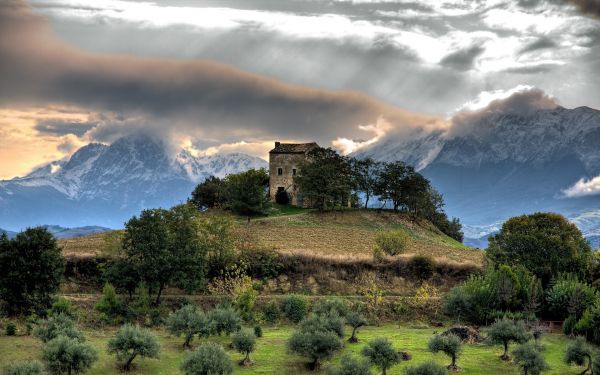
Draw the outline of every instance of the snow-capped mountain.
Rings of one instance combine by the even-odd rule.
[[[600,111],[586,107],[568,109],[558,106],[552,109],[540,109],[528,111],[483,111],[472,116],[466,120],[454,117],[452,127],[430,133],[416,132],[411,136],[399,138],[391,136],[358,153],[358,157],[369,156],[379,160],[402,160],[416,166],[444,196],[448,213],[461,219],[475,240],[497,229],[503,221],[512,216],[539,211],[554,211],[564,214],[574,222],[589,236],[600,234],[600,195],[590,195],[579,197],[567,197],[563,192],[581,179],[590,179],[600,174]]]
[[[87,225],[100,225],[106,227],[121,227],[124,221],[144,208],[157,207],[168,207],[186,200],[197,183],[212,175],[221,177],[249,169],[267,167],[267,162],[259,158],[239,153],[223,154],[201,157],[196,157],[184,149],[174,157],[170,157],[163,142],[146,136],[132,136],[119,139],[110,145],[92,143],[76,151],[70,158],[53,162],[38,168],[26,176],[0,182],[0,227],[16,230],[29,226],[50,223],[67,227]]]

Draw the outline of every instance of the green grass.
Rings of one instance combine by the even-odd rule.
[[[287,353],[285,344],[294,327],[264,327],[264,337],[257,340],[257,350],[251,355],[254,365],[245,369],[236,364],[243,356],[228,349],[231,359],[235,362],[235,374],[315,374],[305,369],[305,359]],[[378,327],[366,327],[359,331],[358,338],[362,341],[357,344],[345,343],[344,352],[351,352],[358,355],[367,340],[381,336],[386,337],[392,341],[397,350],[408,351],[414,358],[393,368],[387,374],[402,374],[405,366],[417,364],[432,358],[441,364],[449,364],[449,359],[441,354],[434,355],[426,351],[427,343],[433,332],[434,328],[418,328],[408,325],[400,326],[389,324]],[[462,369],[458,374],[505,375],[519,374],[517,366],[500,360],[501,348],[487,346],[483,344],[465,345],[462,355],[458,358],[458,364]],[[134,374],[178,374],[178,367],[185,353],[181,346],[183,340],[170,336],[162,330],[156,331],[161,343],[161,359],[135,359],[136,367]],[[40,359],[41,345],[37,339],[27,336],[8,337],[0,336],[0,363],[4,364],[17,360]],[[543,354],[551,369],[543,373],[550,375],[562,375],[579,374],[583,368],[567,366],[561,362],[569,339],[560,334],[550,334],[543,337]],[[98,349],[99,359],[88,373],[94,375],[119,373],[114,358],[106,353],[106,341],[114,333],[114,329],[108,330],[85,330],[88,341]],[[226,347],[230,341],[227,337],[210,338]],[[338,353],[330,362],[324,364],[324,368],[329,365],[338,363],[342,353]],[[198,345],[200,341],[195,340],[193,344]]]

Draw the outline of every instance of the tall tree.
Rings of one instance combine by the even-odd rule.
[[[61,250],[57,245],[55,238],[45,228],[40,227],[36,228],[29,228],[17,235],[15,239],[9,240],[5,234],[0,235],[0,298],[4,303],[4,307],[9,315],[31,312],[43,313],[50,305],[52,301],[52,296],[58,289],[64,269],[64,260],[61,256]]]
[[[225,197],[225,184],[223,180],[214,176],[208,176],[202,183],[198,184],[192,193],[190,202],[200,209],[204,207],[209,208],[219,207],[224,203]]]
[[[269,178],[268,174],[265,169],[252,169],[241,173],[228,175],[225,180],[227,204],[232,211],[238,214],[247,216],[249,222],[252,215],[253,216],[265,214],[269,206],[270,200],[267,193]]]
[[[368,208],[368,204],[376,189],[378,181],[378,172],[381,167],[381,163],[377,162],[371,158],[359,159],[351,159],[352,176],[354,187],[357,191],[364,193],[365,199],[364,208]]]
[[[394,211],[398,211],[403,202],[405,183],[405,179],[409,171],[410,167],[400,161],[395,161],[397,162],[384,163],[378,174],[378,184],[376,190],[376,194],[380,196],[380,198],[386,201],[391,201],[393,206]]]

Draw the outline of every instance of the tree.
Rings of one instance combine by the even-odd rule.
[[[294,295],[290,295],[285,297],[282,301],[281,306],[281,310],[286,318],[293,323],[297,323],[306,317],[308,310],[308,303],[305,298],[300,296]]]
[[[382,231],[377,234],[375,239],[377,247],[382,251],[387,254],[392,256],[400,254],[404,252],[408,247],[410,243],[409,235],[404,230],[398,229],[399,230]]]
[[[33,361],[22,362],[10,364],[5,367],[2,374],[5,375],[45,375],[46,373],[42,364],[38,361],[35,360]]]
[[[192,193],[190,201],[192,203],[199,209],[206,208],[212,208],[221,206],[224,202],[225,198],[225,185],[224,181],[217,177],[213,176],[210,176],[201,183],[197,185]]]
[[[253,330],[249,329],[241,329],[232,335],[232,346],[241,353],[245,354],[245,358],[241,361],[240,365],[247,365],[251,364],[249,356],[251,352],[255,350],[256,340],[256,336]]]
[[[35,228],[29,228],[18,234],[13,240],[9,240],[3,232],[0,236],[0,298],[4,303],[5,310],[10,315],[32,312],[33,311],[42,315],[52,302],[52,296],[58,289],[64,270],[64,260],[61,256],[61,250],[57,245],[55,238],[44,228],[39,227]]]
[[[371,363],[377,367],[382,371],[382,375],[386,375],[388,369],[400,362],[400,356],[387,339],[383,338],[376,338],[368,343],[361,351],[362,355],[366,357],[369,361]]]
[[[357,330],[361,327],[367,325],[367,321],[365,317],[361,314],[357,312],[349,312],[346,317],[346,323],[352,327],[352,332],[351,336],[348,341],[351,343],[355,343],[358,342],[358,338],[356,336]]]
[[[206,249],[208,257],[208,272],[207,276],[212,279],[218,276],[222,276],[222,273],[235,265],[237,259],[235,238],[234,234],[235,226],[233,220],[227,217],[217,216],[203,216],[199,218],[199,236],[202,246]]]
[[[166,326],[169,333],[179,336],[183,335],[184,339],[183,348],[189,348],[194,335],[198,335],[206,337],[210,336],[210,330],[209,321],[205,314],[194,305],[188,304],[169,316],[166,321]]]
[[[299,167],[300,174],[295,177],[294,181],[297,185],[300,193],[304,199],[308,199],[312,205],[322,211],[346,206],[350,199],[353,185],[351,165],[348,159],[330,148],[316,148],[308,153],[306,161],[302,163]]]
[[[562,273],[574,273],[584,277],[588,277],[592,264],[592,253],[591,248],[577,227],[561,215],[550,213],[536,213],[512,218],[503,224],[499,233],[491,237],[486,254],[489,260],[495,264],[522,265],[536,275],[542,282],[543,286],[547,286],[552,278]],[[545,259],[541,263],[540,259]]]
[[[371,158],[359,159],[351,159],[352,176],[354,187],[357,191],[364,193],[365,199],[364,209],[368,208],[368,204],[371,197],[374,193],[377,187],[378,181],[378,172],[381,167],[381,163],[375,161]]]
[[[211,325],[211,329],[214,334],[220,335],[223,333],[229,335],[234,332],[237,332],[241,327],[241,319],[238,313],[231,307],[218,307],[210,312],[208,317]]]
[[[320,300],[313,306],[312,312],[317,315],[321,315],[336,314],[340,317],[345,317],[348,313],[348,307],[345,301],[339,298],[329,298]]]
[[[230,209],[237,214],[247,216],[249,223],[251,216],[261,215],[265,214],[270,204],[270,199],[267,193],[269,178],[267,171],[263,168],[259,169],[252,169],[241,173],[228,175],[225,179],[227,204]]]
[[[428,349],[433,353],[442,352],[451,358],[451,364],[447,366],[448,370],[455,371],[459,369],[456,364],[456,360],[460,353],[462,349],[462,345],[461,341],[459,337],[453,334],[447,335],[436,335],[431,338],[428,345]]]
[[[130,301],[133,299],[133,295],[140,284],[140,276],[137,267],[132,263],[124,259],[116,259],[104,272],[102,276],[105,281],[113,286],[121,293],[127,293]]]
[[[455,318],[458,325],[461,321],[461,317],[463,317],[471,312],[473,307],[472,304],[471,297],[466,291],[463,287],[459,286],[453,288],[444,296],[442,304],[442,308],[443,312],[447,315]]]
[[[43,358],[47,363],[49,370],[55,374],[66,374],[71,375],[73,372],[77,374],[86,372],[97,359],[98,357],[96,350],[91,345],[83,343],[77,339],[70,338],[66,336],[58,336],[47,343],[43,350]]]
[[[124,324],[108,342],[108,354],[116,354],[118,360],[124,362],[124,367],[125,371],[130,371],[133,360],[138,356],[152,358],[158,358],[160,349],[160,346],[156,336],[147,330],[143,330],[136,326]]]
[[[110,283],[106,283],[103,288],[102,295],[99,301],[95,306],[95,310],[101,314],[103,319],[109,322],[115,322],[119,320],[123,316],[124,312],[124,308],[123,304],[119,301],[118,297],[114,288]]]
[[[75,324],[71,318],[64,314],[57,314],[39,322],[33,332],[35,336],[39,338],[42,342],[46,343],[60,336],[64,336],[70,338],[83,342],[84,341],[84,337],[80,331],[76,328]]]
[[[371,369],[370,371],[371,364],[367,361],[360,361],[353,356],[347,353],[342,356],[339,367],[335,368],[334,367],[330,368],[326,371],[326,375],[371,375]]]
[[[416,366],[408,367],[405,371],[405,375],[447,375],[447,369],[444,367],[439,365],[433,361],[429,361]]]
[[[543,357],[539,352],[534,343],[528,342],[519,345],[513,352],[514,359],[514,363],[520,367],[523,375],[539,375],[543,371],[549,368]]]
[[[488,339],[490,344],[502,344],[504,348],[504,351],[501,357],[505,361],[510,359],[508,353],[508,349],[510,342],[525,343],[532,337],[527,331],[523,322],[521,321],[516,322],[507,318],[503,318],[492,324],[488,331]]]
[[[583,366],[586,365],[586,369],[580,374],[582,375],[588,373],[593,374],[594,359],[593,361],[594,354],[593,350],[587,343],[584,337],[579,336],[571,343],[567,347],[564,359],[565,363],[569,365],[575,364],[579,366]]]
[[[340,327],[341,323],[341,319],[330,316],[319,316],[315,315],[302,321],[296,330],[289,339],[287,344],[289,351],[309,358],[311,362],[309,367],[313,370],[318,369],[321,360],[332,356],[334,352],[342,348],[342,343],[340,338],[343,336],[343,327]]]
[[[182,362],[180,369],[184,375],[229,375],[233,373],[233,367],[228,355],[222,347],[216,343],[208,342],[209,343],[204,343],[195,351],[187,355]]]

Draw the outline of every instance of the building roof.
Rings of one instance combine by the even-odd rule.
[[[305,153],[315,148],[319,147],[316,142],[306,143],[298,143],[300,144],[292,143],[285,143],[275,142],[275,148],[270,151],[270,153]]]

